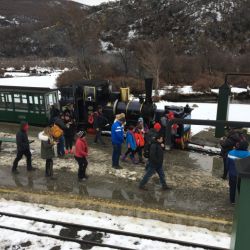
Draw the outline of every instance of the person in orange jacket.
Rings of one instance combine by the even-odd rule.
[[[134,135],[136,142],[137,147],[136,152],[138,153],[139,159],[139,163],[146,163],[143,160],[142,154],[145,143],[143,130],[141,126],[139,124],[135,129]]]
[[[88,145],[85,136],[86,136],[86,132],[84,131],[79,131],[77,134],[77,139],[75,145],[75,159],[77,162],[79,167],[78,170],[78,177],[79,181],[86,180],[87,178],[86,174],[86,170],[88,163],[87,159],[86,158],[88,155]]]

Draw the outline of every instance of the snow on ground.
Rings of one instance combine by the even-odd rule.
[[[110,2],[115,1],[117,0],[70,0],[81,4],[92,6],[94,6],[101,5],[99,4]]]
[[[62,208],[58,208],[46,205],[25,203],[16,201],[7,201],[4,199],[0,199],[0,211],[4,212],[13,213],[35,217],[72,223],[106,228],[155,236],[205,244],[220,247],[229,248],[230,240],[230,234],[215,232],[202,228],[166,223],[154,220],[150,220],[124,216],[114,216],[109,214],[86,210]],[[41,238],[37,236],[0,229],[0,249],[23,249],[27,250],[50,249],[56,246],[61,246],[61,250],[76,249],[81,249],[79,244],[67,242],[61,242],[57,240],[45,237]],[[193,248],[186,247],[147,240],[143,240],[136,238],[106,234],[102,239],[104,244],[113,244],[119,246],[127,247],[135,249],[149,250],[175,250],[192,250]],[[1,216],[0,219],[0,224],[6,226],[15,227],[51,234],[57,234],[64,228],[61,226],[53,226],[42,223],[35,223],[28,221]],[[77,234],[81,238],[91,233],[82,229]],[[20,245],[30,241],[30,246],[21,247]],[[93,247],[92,250],[101,249],[100,247]],[[202,248],[195,248],[197,250]]]
[[[232,87],[231,89],[231,93],[240,94],[238,93],[243,93],[248,91],[248,88],[244,88]],[[211,89],[211,92],[218,94],[219,93],[219,89]]]
[[[217,103],[206,103],[184,102],[186,103],[178,102],[170,102],[162,101],[158,103],[156,103],[158,109],[164,109],[164,106],[169,105],[181,106],[185,106],[187,103],[192,109],[193,107],[192,115],[192,119],[193,119],[216,120],[217,108]],[[229,107],[228,121],[239,121],[250,122],[250,105],[248,104],[230,104]],[[191,128],[192,135],[196,134],[205,129],[209,128],[209,126],[206,126],[192,125]]]

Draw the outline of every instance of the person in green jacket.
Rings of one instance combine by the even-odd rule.
[[[41,158],[46,160],[45,169],[45,176],[48,177],[53,177],[53,159],[55,155],[54,149],[54,145],[58,144],[57,143],[57,140],[52,136],[52,132],[51,127],[47,126],[43,131],[39,133],[38,137],[41,141]]]

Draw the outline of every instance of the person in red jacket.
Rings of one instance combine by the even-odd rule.
[[[134,134],[134,135],[136,142],[137,147],[136,152],[138,153],[139,159],[139,163],[144,163],[142,154],[145,143],[143,130],[140,124],[136,127]]]
[[[75,145],[75,158],[79,166],[78,173],[78,177],[79,181],[86,180],[87,178],[86,174],[86,170],[88,163],[87,159],[86,158],[88,155],[88,147],[86,139],[85,140],[86,132],[84,131],[79,131],[77,134],[77,139]]]

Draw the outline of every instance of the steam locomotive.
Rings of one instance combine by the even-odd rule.
[[[129,100],[130,92],[129,88],[121,88],[119,92],[112,92],[112,84],[106,80],[100,80],[82,81],[76,82],[70,86],[61,88],[59,89],[61,93],[60,106],[63,107],[69,104],[73,104],[74,106],[75,114],[78,125],[87,129],[91,128],[92,126],[88,121],[88,117],[96,110],[100,104],[103,108],[103,114],[107,119],[109,124],[113,123],[116,114],[123,113],[126,115],[126,125],[136,125],[139,117],[143,117],[144,121],[148,127],[152,127],[154,122],[160,122],[162,117],[166,116],[170,112],[174,114],[175,118],[191,119],[191,109],[186,107],[172,106],[165,106],[164,109],[158,109],[152,99],[152,95],[153,79],[149,78],[145,80],[145,95],[133,100]],[[189,140],[190,134],[190,125],[177,124],[175,133],[172,135],[174,144],[179,147],[184,148],[185,142]]]

